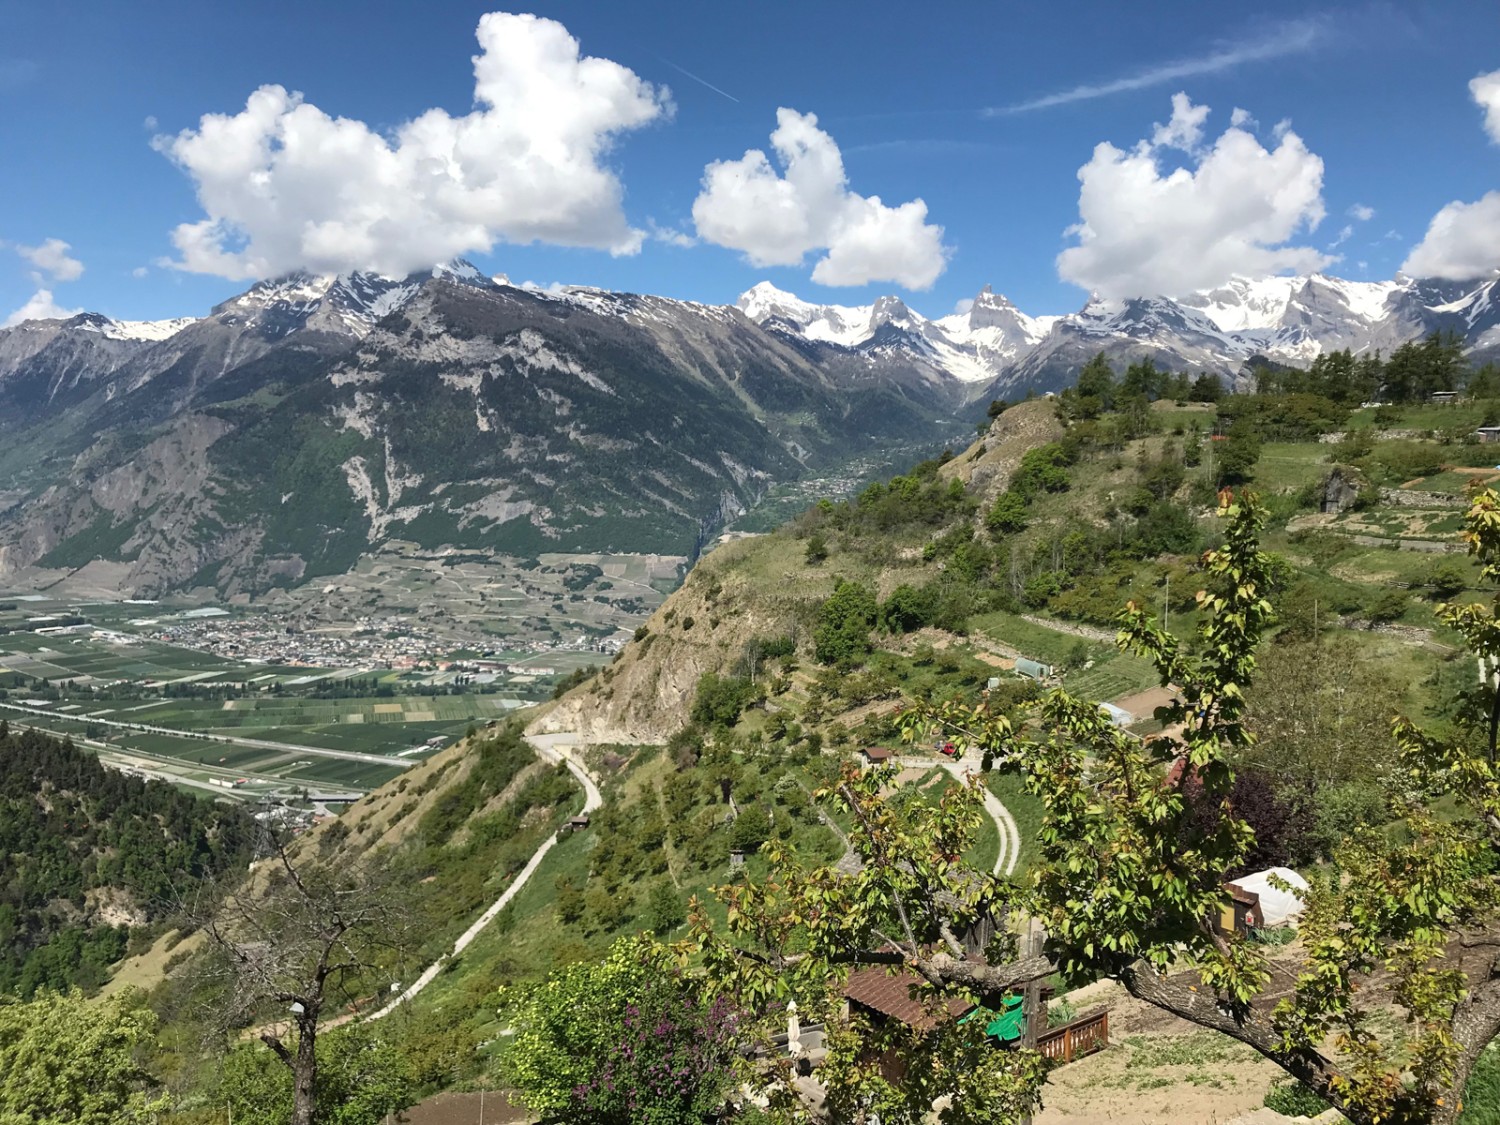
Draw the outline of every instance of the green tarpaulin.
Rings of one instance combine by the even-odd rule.
[[[1002,1011],[998,1014],[986,1008],[977,1008],[961,1019],[960,1024],[975,1019],[988,1019],[985,1033],[988,1037],[1003,1042],[1011,1042],[1022,1038],[1025,1028],[1024,997],[1017,995],[1006,1000]]]

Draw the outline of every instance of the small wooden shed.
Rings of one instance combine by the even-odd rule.
[[[1221,910],[1217,928],[1226,936],[1235,934],[1247,937],[1250,928],[1261,925],[1260,900],[1258,894],[1247,890],[1233,883],[1227,883],[1224,888],[1231,896],[1230,903]]]

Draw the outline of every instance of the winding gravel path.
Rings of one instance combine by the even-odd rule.
[[[560,838],[554,833],[548,836],[500,897],[491,904],[456,940],[451,951],[444,954],[424,970],[415,981],[387,1004],[366,1018],[372,1020],[383,1018],[424,990],[445,966],[449,959],[460,954],[513,899],[524,887]],[[583,813],[588,814],[602,807],[602,797],[593,778],[568,752],[580,744],[575,734],[558,734],[527,736],[527,741],[544,761],[565,764],[584,788],[586,798]]]
[[[996,825],[999,841],[999,847],[993,869],[994,874],[1007,876],[1013,874],[1020,858],[1021,839],[1018,827],[1013,816],[1003,803],[981,782],[984,808]],[[926,770],[938,765],[962,784],[975,773],[958,762],[945,759],[938,761],[924,757],[905,757],[897,760],[901,767]]]
[[[396,997],[366,1018],[372,1020],[383,1018],[423,991],[442,970],[448,961],[462,952],[525,886],[559,839],[552,833],[540,846],[502,895],[489,906],[456,940],[452,949],[430,965]],[[584,814],[590,813],[603,806],[602,796],[593,778],[569,753],[580,744],[576,733],[527,736],[527,741],[543,760],[566,765],[585,790]],[[993,870],[996,875],[1012,875],[1018,863],[1021,843],[1019,830],[1011,813],[993,793],[983,788],[983,806],[997,827],[999,846]],[[939,765],[962,784],[973,773],[957,762],[919,757],[897,759],[903,768],[929,769]]]

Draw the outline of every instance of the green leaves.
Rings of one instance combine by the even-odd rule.
[[[44,1122],[54,1125],[102,1125],[151,1120],[165,1105],[166,1098],[152,1095],[153,1080],[137,1061],[155,1045],[156,1017],[130,989],[101,1002],[89,1002],[76,990],[66,995],[43,992],[30,1002],[0,1002],[0,1125]]]
[[[316,1102],[317,1120],[332,1125],[375,1125],[415,1103],[417,1084],[405,1059],[378,1027],[356,1023],[319,1036],[316,1046],[319,1066]],[[291,1118],[293,1106],[292,1077],[288,1068],[260,1043],[245,1043],[233,1049],[223,1061],[219,1097],[233,1109],[233,1119],[246,1125],[282,1125]]]

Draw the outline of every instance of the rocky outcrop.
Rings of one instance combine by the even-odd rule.
[[[1363,475],[1356,469],[1346,466],[1335,466],[1329,473],[1324,483],[1320,511],[1325,514],[1338,514],[1353,505],[1367,485]]]
[[[759,539],[727,543],[699,562],[686,581],[638,631],[636,639],[590,681],[567,694],[532,723],[527,733],[579,732],[589,743],[662,743],[686,724],[699,680],[706,673],[731,674],[751,639],[778,637],[794,633],[832,588],[833,576],[820,576],[810,585],[803,576],[778,590],[752,581],[740,566],[748,554],[761,551]]]
[[[946,477],[958,479],[968,485],[981,502],[990,501],[1003,492],[1026,450],[1058,439],[1065,433],[1052,398],[1044,397],[1025,401],[1011,407],[998,416],[975,444],[964,454],[948,462],[940,471]]]

